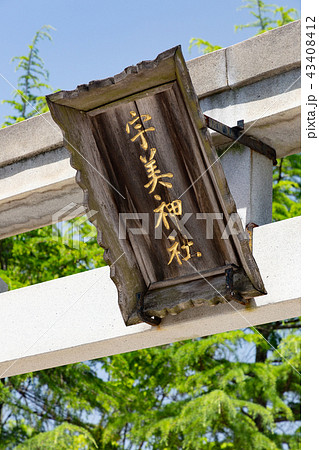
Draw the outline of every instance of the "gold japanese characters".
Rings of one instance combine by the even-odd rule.
[[[172,183],[166,179],[172,179],[174,175],[170,172],[166,173],[162,173],[158,168],[155,156],[158,149],[149,147],[146,137],[146,133],[155,131],[155,127],[151,126],[148,128],[143,127],[143,123],[147,122],[153,118],[148,114],[139,115],[134,111],[129,111],[132,118],[126,125],[126,133],[131,135],[131,127],[138,132],[130,139],[133,142],[140,138],[140,147],[149,154],[140,155],[140,160],[143,164],[146,170],[147,175],[150,181],[143,186],[147,189],[149,189],[148,193],[153,194],[155,200],[162,203],[152,211],[158,215],[155,228],[158,228],[162,223],[166,229],[170,231],[170,225],[167,219],[168,216],[175,221],[177,229],[181,232],[177,217],[182,215],[182,202],[179,198],[168,203],[164,202],[158,194],[154,193],[158,184],[162,185],[168,189],[172,188]],[[175,241],[167,250],[170,256],[168,263],[169,266],[175,259],[179,265],[193,257],[202,257],[200,252],[191,253],[190,249],[193,245],[193,242],[183,236],[182,246],[171,233],[168,237],[168,240]]]

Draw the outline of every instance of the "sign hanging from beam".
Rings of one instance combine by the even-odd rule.
[[[203,304],[213,304],[234,299],[245,304],[249,299],[266,293],[258,268],[250,251],[248,241],[240,222],[223,170],[211,141],[180,47],[176,47],[161,54],[153,61],[146,61],[130,67],[116,77],[91,82],[72,91],[61,91],[46,97],[53,118],[63,131],[64,144],[71,153],[72,166],[77,170],[77,181],[86,193],[88,209],[96,211],[99,244],[106,249],[105,258],[112,266],[111,276],[118,289],[120,309],[127,326],[142,321],[157,324],[166,314],[176,314],[185,309]],[[209,163],[208,153],[214,164]],[[232,223],[232,233],[228,228]]]

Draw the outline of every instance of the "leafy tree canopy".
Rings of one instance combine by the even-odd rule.
[[[34,116],[35,114],[39,114],[49,111],[44,97],[42,93],[43,89],[50,91],[54,90],[48,83],[49,74],[45,67],[43,59],[39,55],[39,49],[38,47],[39,41],[47,39],[51,41],[52,39],[50,31],[55,29],[49,25],[44,25],[41,29],[37,31],[31,43],[28,47],[29,50],[27,56],[14,56],[11,61],[17,61],[16,71],[22,72],[18,79],[17,89],[14,91],[12,100],[2,100],[2,103],[10,104],[13,108],[16,114],[7,116],[3,126],[7,126]]]
[[[297,10],[293,8],[287,8],[276,6],[278,5],[266,4],[260,0],[243,0],[244,4],[239,9],[246,8],[250,9],[250,13],[256,20],[252,22],[245,25],[235,25],[235,31],[244,29],[245,28],[257,28],[257,35],[273,29],[287,24],[298,19],[299,18]]]
[[[247,24],[235,25],[235,31],[242,30],[248,28],[257,28],[257,35],[281,26],[285,25],[298,19],[299,17],[297,10],[293,8],[280,7],[273,4],[267,4],[260,0],[242,0],[243,4],[238,9],[249,9],[250,14],[254,17],[254,21]],[[220,45],[214,45],[208,41],[200,38],[193,38],[190,39],[189,51],[191,51],[193,47],[197,47],[199,51],[205,54],[221,49]]]

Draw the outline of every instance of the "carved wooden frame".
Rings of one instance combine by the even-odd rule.
[[[232,268],[234,292],[245,302],[254,297],[266,293],[259,271],[249,247],[248,238],[241,225],[240,220],[236,220],[237,231],[227,239],[222,239],[222,232],[231,216],[237,215],[236,206],[229,190],[223,170],[211,140],[180,47],[176,47],[161,54],[153,61],[146,61],[130,67],[114,77],[91,82],[72,91],[61,91],[48,96],[47,100],[53,118],[63,131],[64,144],[71,154],[71,164],[77,171],[76,180],[85,192],[87,208],[97,210],[98,243],[105,249],[105,259],[111,266],[111,277],[118,289],[120,307],[125,323],[129,325],[140,322],[136,293],[143,295],[145,312],[161,318],[168,314],[176,314],[189,307],[228,301],[234,298],[225,277],[226,270]],[[115,153],[127,145],[134,145],[137,152],[140,143],[132,144],[122,127],[125,114],[132,109],[131,105],[153,111],[153,117],[158,117],[156,124],[163,131],[157,139],[162,139],[161,155],[162,173],[169,167],[170,155],[176,154],[175,173],[184,179],[184,186],[191,185],[184,198],[190,210],[196,203],[197,210],[192,212],[221,212],[224,218],[216,224],[216,236],[212,242],[204,242],[202,225],[198,226],[198,238],[203,256],[192,263],[191,268],[177,265],[168,267],[166,261],[161,268],[158,255],[163,255],[168,242],[156,243],[148,238],[129,235],[127,239],[119,239],[119,212],[136,212],[136,205],[147,207],[143,185],[135,186],[129,176],[127,165],[131,168],[131,149],[126,162],[123,151],[119,162],[114,158]],[[141,162],[138,157],[135,168],[137,179],[143,178]],[[156,256],[151,253],[152,244],[156,249]],[[171,202],[173,198],[170,192],[166,194]],[[167,146],[162,140],[167,138]],[[155,139],[152,145],[158,145]],[[149,210],[153,211],[153,203]]]

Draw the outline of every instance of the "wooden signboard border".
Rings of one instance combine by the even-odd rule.
[[[130,67],[114,77],[91,82],[72,91],[61,91],[46,97],[53,118],[62,129],[65,145],[71,153],[71,164],[77,171],[77,181],[86,194],[86,202],[89,209],[97,211],[98,242],[105,250],[105,259],[111,266],[111,277],[118,289],[120,307],[125,323],[131,325],[140,322],[138,298],[143,298],[145,312],[151,316],[163,317],[168,314],[176,314],[187,308],[204,304],[215,304],[236,298],[245,302],[252,298],[266,293],[258,268],[250,250],[248,240],[239,220],[236,221],[237,232],[226,239],[220,240],[221,231],[237,211],[220,162],[211,141],[180,47],[176,47],[161,54],[153,61],[146,61]],[[121,184],[117,184],[116,174],[112,174],[112,163],[101,149],[110,137],[110,131],[106,129],[112,121],[111,111],[120,110],[132,102],[142,102],[152,108],[152,99],[158,95],[170,99],[180,106],[179,119],[174,125],[190,136],[196,144],[192,162],[185,162],[185,167],[191,172],[196,167],[200,179],[192,188],[199,205],[207,205],[210,212],[222,212],[223,221],[217,225],[217,247],[223,264],[185,273],[172,270],[173,276],[159,279],[149,274],[151,264],[145,265],[146,250],[134,244],[134,239],[118,239],[119,218],[125,195]],[[203,207],[196,212],[205,212]]]

